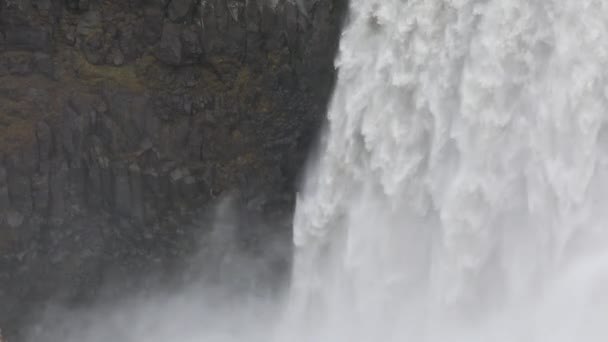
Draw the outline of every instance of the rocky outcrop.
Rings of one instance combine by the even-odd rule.
[[[74,302],[95,296],[100,284],[110,278],[125,280],[153,269],[165,269],[191,251],[193,238],[206,230],[208,208],[219,198],[229,193],[249,216],[238,233],[244,242],[260,252],[260,234],[277,234],[289,240],[288,224],[273,224],[274,228],[252,229],[251,218],[288,222],[297,175],[323,117],[334,78],[333,61],[346,0],[309,0],[304,7],[281,0],[275,6],[264,0],[0,0],[0,285],[0,326],[17,326],[29,306],[55,295]]]

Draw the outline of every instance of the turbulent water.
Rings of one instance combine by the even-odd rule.
[[[592,0],[350,0],[350,17],[341,39],[338,80],[329,114],[329,123],[320,153],[311,169],[297,204],[294,230],[297,252],[293,283],[286,316],[280,328],[279,341],[468,341],[527,341],[544,342],[608,340],[608,330],[608,162],[608,1]]]

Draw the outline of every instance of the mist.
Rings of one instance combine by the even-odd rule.
[[[68,306],[58,300],[52,300],[37,310],[23,333],[24,341],[69,342],[99,342],[106,341],[143,342],[180,341],[239,342],[243,341],[258,342],[268,341],[281,308],[280,304],[284,295],[286,273],[285,265],[290,254],[281,238],[266,235],[264,253],[253,255],[244,248],[238,232],[244,218],[230,198],[225,198],[218,203],[214,210],[212,227],[199,237],[199,251],[171,272],[179,278],[163,283],[151,277],[145,288],[119,293],[112,291],[112,281],[103,285],[99,297],[86,305]],[[250,229],[263,230],[258,222],[246,221]]]

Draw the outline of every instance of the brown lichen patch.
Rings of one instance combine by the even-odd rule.
[[[228,188],[243,181],[247,182],[247,179],[242,176],[259,174],[263,168],[262,163],[257,154],[253,151],[243,151],[234,158],[219,165],[221,183],[225,184],[224,186]]]
[[[144,83],[147,88],[158,90],[165,90],[169,84],[167,77],[173,76],[173,71],[168,67],[158,62],[154,56],[150,55],[144,55],[136,60],[133,66],[136,76],[140,81]]]
[[[237,129],[235,129],[231,134],[232,140],[238,143],[240,143],[243,141],[244,137],[241,131]]]
[[[9,114],[8,116],[0,111],[0,150],[7,152],[15,151],[24,146],[24,144],[32,144],[35,136],[35,123],[24,119],[16,118]]]
[[[257,102],[256,110],[260,112],[267,113],[271,112],[273,109],[273,103],[269,98],[265,97],[260,97],[258,101]]]
[[[218,74],[206,68],[202,68],[200,72],[200,76],[199,83],[201,89],[198,91],[200,92],[221,93],[227,91],[228,88],[226,84],[220,77]]]
[[[281,66],[285,64],[284,58],[285,54],[283,51],[279,50],[275,50],[268,52],[266,55],[269,65],[273,71],[274,71],[278,70]],[[288,51],[287,54],[288,56]]]
[[[114,66],[102,65],[94,65],[89,63],[82,55],[76,54],[74,57],[74,73],[75,81],[79,81],[85,83],[93,85],[103,82],[109,81],[121,86],[125,87],[133,91],[140,92],[144,91],[146,87],[137,74],[137,69],[135,65]]]
[[[0,54],[0,76],[3,76],[13,74],[26,74],[31,72],[31,66],[33,58],[33,54],[29,52],[19,51],[8,51]]]
[[[243,66],[241,62],[237,58],[221,55],[223,56],[213,56],[208,59],[210,65],[206,67],[219,76],[220,74],[223,80],[235,80],[239,72]]]
[[[255,153],[251,152],[246,152],[246,153],[239,155],[234,162],[234,166],[239,167],[237,168],[249,167],[253,167],[255,168],[257,166]]]
[[[212,56],[208,59],[210,63],[220,70],[226,69],[227,68],[232,70],[236,70],[241,64],[237,58],[229,56],[223,55],[214,55],[216,56]]]
[[[250,85],[252,81],[252,74],[248,67],[242,67],[239,71],[234,82],[233,88],[236,92],[240,93],[246,91],[247,89]]]
[[[37,123],[46,117],[56,113],[59,105],[62,101],[63,95],[55,83],[41,76],[32,75],[27,77],[15,76],[0,77],[0,152],[10,152],[29,146],[35,142],[35,128]]]

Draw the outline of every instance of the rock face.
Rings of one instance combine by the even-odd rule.
[[[297,176],[323,117],[335,76],[333,62],[346,0],[310,0],[300,7],[289,1],[243,0],[0,0],[0,327],[18,327],[30,307],[57,295],[70,303],[94,297],[101,284],[115,278],[126,283],[151,269],[165,270],[193,249],[192,237],[208,229],[207,209],[219,198],[229,193],[247,214],[238,232],[243,243],[262,254],[261,234],[275,234],[289,240],[289,224],[289,218]],[[253,228],[252,218],[274,222],[271,228]]]

